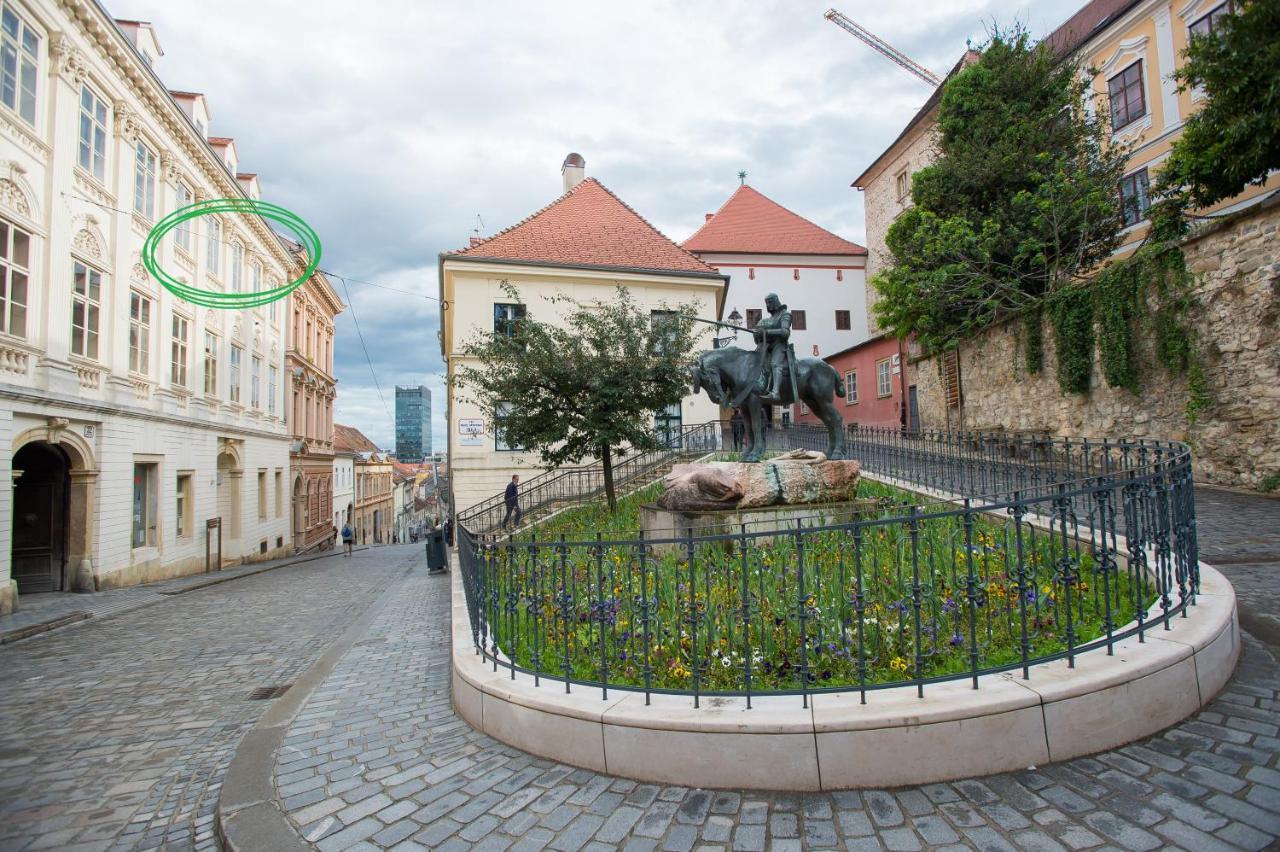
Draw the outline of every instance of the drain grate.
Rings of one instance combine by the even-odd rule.
[[[292,683],[279,685],[259,687],[253,690],[248,697],[251,700],[271,700],[281,696],[290,689]]]

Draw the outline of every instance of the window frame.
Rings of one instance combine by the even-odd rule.
[[[222,223],[215,217],[209,217],[206,236],[206,249],[205,270],[211,275],[220,277],[220,260],[222,240]]]
[[[1215,30],[1219,21],[1224,17],[1234,12],[1233,3],[1228,0],[1211,9],[1187,25],[1188,33],[1188,41],[1193,38],[1211,35]],[[1198,31],[1199,27],[1207,22],[1207,26],[1202,31]]]
[[[261,392],[260,390],[263,359],[260,355],[250,353],[250,404],[253,409],[257,410],[261,410]]]
[[[108,131],[109,113],[106,100],[98,95],[96,91],[86,83],[82,83],[79,104],[78,146],[77,161],[79,168],[99,182],[106,185],[106,150],[109,137]],[[86,97],[90,102],[86,105]]]
[[[193,232],[188,219],[174,227],[174,246],[189,255],[193,253],[192,240]],[[194,191],[184,180],[177,180],[175,188],[175,210],[183,208],[193,203],[194,197]]]
[[[140,138],[135,145],[134,211],[149,221],[154,221],[157,203],[157,188],[158,155]]]
[[[1107,79],[1108,94],[1112,132],[1118,132],[1148,115],[1149,109],[1145,89],[1145,80],[1143,66],[1144,60],[1139,58]],[[1139,101],[1138,112],[1131,111],[1131,99],[1128,92],[1132,89],[1136,91]],[[1136,79],[1126,83],[1125,76],[1136,69]],[[1122,122],[1117,117],[1122,113],[1125,118]],[[1117,94],[1124,96],[1118,101]],[[1119,104],[1123,109],[1116,109]]]
[[[1149,170],[1144,166],[1122,177],[1119,184],[1119,192],[1123,227],[1135,227],[1146,220],[1151,204]]]
[[[132,288],[129,292],[129,359],[128,366],[129,372],[149,377],[151,326],[151,317],[154,299]]]
[[[258,472],[258,520],[262,521],[268,519],[268,500],[267,493],[268,489],[267,478],[268,470],[262,467]]]
[[[268,366],[268,380],[267,411],[268,415],[274,416],[276,412],[276,399],[278,388],[278,375],[279,371],[277,366],[272,364]]]
[[[856,368],[845,372],[846,398],[846,405],[855,405],[859,403],[858,394],[858,371]]]
[[[892,396],[892,369],[891,358],[884,358],[876,361],[877,398],[884,398]]]
[[[234,239],[230,246],[229,269],[230,287],[233,292],[241,292],[243,287],[243,264],[245,251],[243,244],[239,239]]]
[[[171,320],[171,336],[170,385],[188,389],[190,344],[191,319],[179,313],[173,312]],[[179,326],[183,332],[179,335]]]
[[[102,296],[106,274],[100,269],[73,256],[73,267],[71,327],[71,355],[95,362],[100,361],[101,342]],[[77,278],[82,268],[85,285],[83,292],[77,292]],[[77,308],[81,310],[82,323],[77,334],[76,316]],[[98,281],[94,285],[95,274]]]
[[[242,377],[241,373],[243,365],[244,347],[232,342],[230,346],[228,375],[229,381],[229,401],[234,404],[241,404]]]
[[[503,441],[501,424],[504,422],[505,418],[501,412],[505,406],[508,413],[514,408],[514,404],[510,402],[498,402],[495,407],[494,418],[494,444],[496,452],[525,452],[527,448],[520,446],[513,446]]]
[[[27,339],[27,321],[30,313],[31,283],[31,266],[34,253],[34,234],[7,219],[0,218],[0,228],[3,232],[0,236],[0,334],[20,339]],[[20,264],[15,259],[18,234],[25,236],[26,248],[25,266]],[[23,293],[21,301],[14,298],[14,279],[21,276]],[[15,330],[14,316],[20,310],[20,329]]]
[[[804,309],[790,310],[791,318],[791,330],[796,331],[803,331],[807,330],[807,315]]]
[[[12,50],[15,75],[12,79],[13,103],[8,103],[3,96],[5,76],[3,59],[0,59],[0,103],[9,109],[30,127],[35,128],[39,107],[40,50],[44,38],[42,33],[34,27],[8,2],[1,2],[0,7],[0,57]],[[11,16],[15,23],[15,33],[9,33],[2,24],[4,16]],[[29,100],[23,96],[29,92]],[[24,83],[30,82],[29,90]],[[29,43],[33,43],[34,51]]]
[[[203,392],[206,397],[218,397],[218,371],[220,352],[220,336],[207,329],[205,333],[202,381]]]
[[[193,484],[194,474],[189,470],[176,472],[174,505],[175,511],[175,538],[179,539],[191,537],[193,532],[193,520],[194,516],[193,501]]]
[[[835,309],[835,329],[838,331],[847,331],[852,330],[851,322],[852,314],[851,310]]]
[[[911,176],[909,167],[895,174],[895,194],[896,200],[900,202],[906,199],[910,196],[911,186]]]
[[[763,320],[763,310],[756,308],[749,308],[746,312],[745,327],[749,330],[753,329]]]
[[[527,305],[522,303],[494,302],[493,307],[494,323],[493,332],[495,336],[504,336],[508,338],[514,338],[519,332],[520,322],[527,317]]]
[[[134,463],[132,505],[130,544],[132,550],[157,547],[159,539],[158,506],[158,487],[159,463],[154,461],[140,461],[135,458]],[[140,502],[142,511],[141,524],[138,512]],[[138,489],[140,480],[142,484],[141,496]],[[138,474],[142,471],[141,480]]]

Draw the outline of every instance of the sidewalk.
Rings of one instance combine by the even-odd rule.
[[[1201,560],[1216,567],[1229,579],[1236,591],[1240,622],[1243,629],[1268,646],[1272,654],[1280,657],[1280,498],[1206,487],[1197,487],[1195,492],[1199,554]]]
[[[19,611],[0,617],[0,644],[6,644],[90,619],[99,619],[152,604],[169,597],[291,565],[307,562],[339,554],[341,549],[330,550],[235,566],[207,573],[200,573],[141,585],[90,593],[53,592],[20,596]],[[369,549],[365,545],[354,550]]]

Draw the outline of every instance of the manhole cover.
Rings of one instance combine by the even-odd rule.
[[[249,700],[271,700],[282,696],[293,684],[288,684],[258,687],[249,694]]]

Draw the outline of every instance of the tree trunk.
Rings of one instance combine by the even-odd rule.
[[[601,444],[601,456],[606,496],[608,507],[611,514],[617,511],[617,504],[613,478],[613,471],[610,447],[606,444]]]

